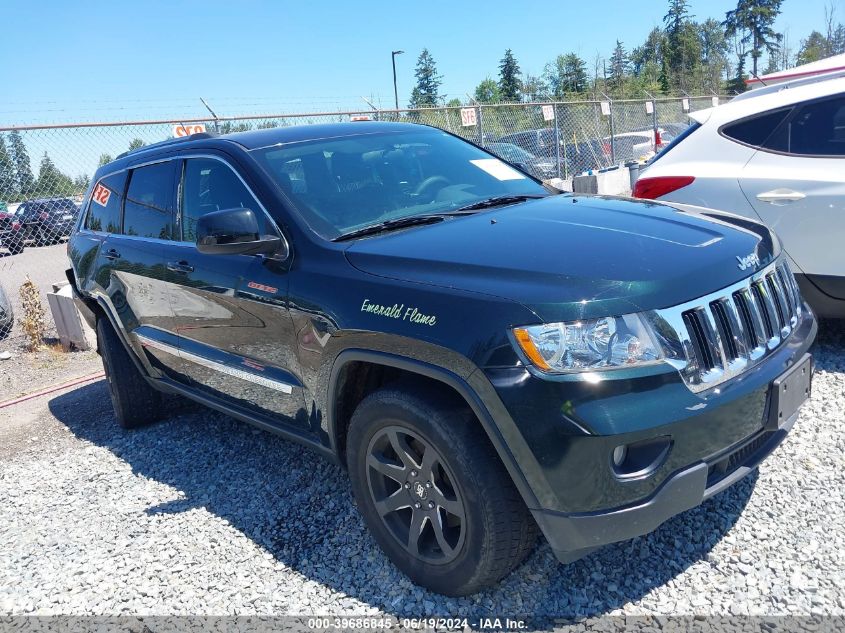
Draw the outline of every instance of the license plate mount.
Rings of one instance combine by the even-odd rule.
[[[769,416],[766,426],[766,430],[776,430],[785,424],[798,410],[803,403],[809,398],[811,393],[812,371],[813,367],[812,356],[808,353],[773,382],[770,389],[770,399]]]

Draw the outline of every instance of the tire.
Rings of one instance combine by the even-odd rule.
[[[148,385],[140,373],[112,327],[104,317],[97,320],[97,339],[116,419],[121,427],[127,429],[137,428],[159,420],[162,416],[162,404],[161,394]]]
[[[471,411],[450,394],[435,390],[421,391],[409,382],[377,391],[363,400],[353,414],[347,439],[347,461],[356,502],[371,533],[393,563],[415,583],[441,594],[456,596],[472,594],[499,581],[519,565],[536,541],[537,527],[493,447]],[[411,527],[419,539],[410,539]]]

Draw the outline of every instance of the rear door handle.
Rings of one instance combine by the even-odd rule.
[[[121,256],[119,252],[117,252],[114,248],[107,250],[104,256],[108,259],[112,260],[121,258]]]
[[[167,262],[167,269],[173,272],[182,273],[190,273],[194,271],[194,267],[190,265],[185,261],[184,260],[177,262]]]
[[[803,193],[789,189],[781,188],[757,194],[756,198],[762,202],[766,202],[778,206],[783,205],[802,200],[806,197]]]

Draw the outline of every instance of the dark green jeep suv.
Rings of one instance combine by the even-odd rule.
[[[69,243],[71,280],[84,315],[96,329],[118,423],[130,428],[162,418],[161,392],[176,393],[307,445],[347,467],[360,514],[389,558],[417,583],[444,594],[465,595],[497,581],[519,564],[541,531],[561,561],[571,561],[601,545],[642,535],[743,478],[784,439],[809,393],[816,320],[801,299],[780,243],[766,227],[728,214],[691,214],[660,203],[558,194],[500,159],[442,130],[407,124],[360,122],[254,131],[224,136],[197,135],[135,150],[98,169]]]

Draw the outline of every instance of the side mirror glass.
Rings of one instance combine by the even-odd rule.
[[[196,228],[197,248],[200,253],[238,255],[279,254],[286,256],[285,242],[278,236],[261,235],[258,221],[254,212],[246,207],[221,210],[205,214],[198,219]]]

